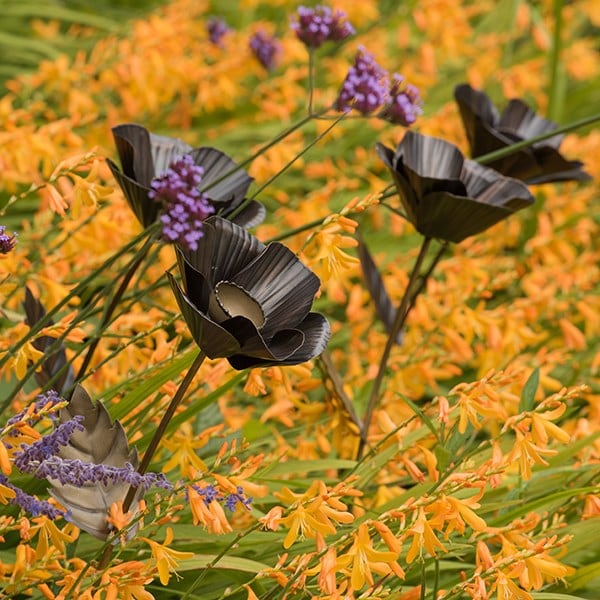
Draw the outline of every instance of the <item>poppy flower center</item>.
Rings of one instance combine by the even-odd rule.
[[[258,328],[263,327],[266,318],[260,305],[255,299],[251,297],[247,291],[233,283],[227,282],[219,282],[210,297],[209,302],[209,313],[219,323],[227,319],[237,316],[242,316],[248,319]]]

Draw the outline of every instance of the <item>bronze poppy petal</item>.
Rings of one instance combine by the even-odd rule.
[[[526,180],[528,184],[536,184],[574,180],[581,181],[591,180],[591,176],[583,170],[583,162],[575,160],[571,161],[566,159],[556,150],[550,147],[541,147],[535,149],[535,155],[540,166],[539,173],[531,176]]]
[[[408,131],[399,145],[397,155],[401,157],[406,175],[412,188],[419,199],[425,195],[433,192],[446,191],[456,195],[466,195],[466,190],[460,178],[464,159],[459,149],[452,144],[442,139],[423,135],[412,131]]]
[[[295,254],[284,245],[275,242],[270,245],[241,271],[231,278],[232,282],[247,290],[248,294],[258,302],[262,309],[265,317],[265,323],[260,329],[267,340],[277,331],[287,327],[295,327],[309,312],[320,285],[320,279],[299,260]]]
[[[306,317],[296,328],[304,334],[304,344],[290,356],[281,362],[281,364],[291,365],[300,364],[314,358],[322,353],[326,347],[330,337],[330,326],[326,318],[319,313],[311,312]]]
[[[240,352],[240,344],[233,335],[196,308],[194,304],[182,291],[172,274],[167,272],[167,275],[176,298],[178,305],[196,343],[209,358],[227,357]]]
[[[237,225],[246,229],[252,228],[258,225],[264,221],[266,214],[266,209],[259,201],[251,200],[237,215],[231,218],[231,221]]]
[[[119,170],[115,163],[107,158],[106,161],[114,177],[121,188],[126,199],[132,211],[140,223],[146,228],[157,220],[160,207],[159,203],[155,202],[148,197],[149,188],[145,187]]]
[[[250,357],[266,360],[278,363],[290,356],[301,347],[304,342],[304,334],[299,329],[289,328],[277,332],[272,338],[267,339],[251,320],[243,316],[236,316],[223,322],[222,326],[234,335],[240,342],[240,353]]]
[[[188,297],[199,310],[206,313],[208,310],[209,300],[212,289],[203,274],[196,270],[185,258],[180,248],[176,247],[176,256],[180,272],[182,277],[183,288]]]
[[[403,166],[401,161],[397,164],[393,150],[380,143],[376,143],[376,150],[379,156],[391,173],[398,192],[399,197],[408,220],[414,225],[416,224],[416,210],[418,203],[417,199],[404,172]]]
[[[513,132],[517,139],[525,140],[545,134],[557,129],[557,124],[538,115],[525,103],[519,99],[511,99],[502,114],[497,126],[499,131]],[[561,133],[538,143],[541,145],[553,147],[557,150],[564,136]]]
[[[244,197],[253,179],[228,156],[224,153],[214,148],[208,147],[201,147],[191,150],[190,154],[197,165],[202,166],[204,170],[201,187],[219,211],[219,203],[223,203],[223,209],[228,212],[240,204]],[[228,172],[230,174],[223,178]]]
[[[137,181],[142,186],[149,188],[152,180],[156,174],[152,157],[150,134],[144,127],[136,124],[124,124],[111,128],[124,173],[133,180]]]
[[[217,282],[223,280],[230,280],[259,254],[266,247],[259,240],[231,221],[218,217],[209,217],[203,224],[204,235],[195,251],[179,248],[188,263],[204,276],[210,286],[214,288]]]
[[[154,167],[155,176],[160,176],[164,174],[172,163],[178,158],[188,153],[193,149],[188,144],[179,139],[149,133],[150,138],[151,154]]]
[[[424,197],[419,207],[418,222],[418,231],[425,236],[457,243],[490,227],[501,220],[507,218],[513,211],[507,208],[480,202],[474,199],[463,196],[456,196],[446,192],[435,192]]]

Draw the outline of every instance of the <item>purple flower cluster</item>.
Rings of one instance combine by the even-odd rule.
[[[12,237],[5,233],[6,227],[0,225],[0,254],[7,254],[15,247],[17,234],[13,232]]]
[[[354,66],[350,68],[342,86],[334,108],[345,113],[353,108],[366,115],[371,113],[386,102],[388,95],[388,73],[376,61],[373,55],[368,52],[361,45],[355,58]]]
[[[398,74],[394,74],[389,93],[389,101],[378,116],[395,124],[400,124],[404,126],[409,126],[414,123],[419,115],[423,112],[421,107],[423,103],[417,87],[411,84],[405,83],[405,78]]]
[[[355,63],[350,69],[343,83],[334,107],[338,110],[344,112],[355,109],[364,115],[372,114],[376,109],[382,108],[376,116],[394,123],[408,126],[415,122],[418,115],[422,114],[422,102],[418,88],[411,84],[405,83],[405,79],[399,74],[394,74],[390,85],[389,73],[377,63],[374,57],[361,46],[355,58]]]
[[[61,424],[55,428],[53,432],[30,444],[21,444],[21,450],[15,453],[14,462],[15,466],[22,472],[30,472],[30,464],[39,464],[56,455],[62,446],[66,446],[73,432],[77,430],[83,431],[85,427],[81,424],[85,418],[81,415],[77,415],[72,419]]]
[[[222,38],[231,30],[224,20],[216,17],[213,17],[208,20],[207,29],[209,37],[211,43],[217,46],[222,47]]]
[[[258,60],[265,69],[269,71],[276,67],[281,51],[281,46],[275,37],[270,35],[263,31],[258,31],[250,38],[249,45],[250,48]]]
[[[41,479],[49,478],[57,480],[63,485],[72,485],[80,488],[88,484],[114,485],[118,483],[124,483],[142,489],[146,491],[152,487],[156,487],[172,491],[173,486],[162,473],[147,473],[141,476],[129,462],[124,467],[118,467],[102,464],[87,463],[78,459],[63,459],[57,456],[53,456],[38,463],[31,461],[23,471],[28,472]]]
[[[318,5],[314,9],[302,6],[298,8],[296,19],[292,21],[291,27],[295,32],[298,38],[309,48],[315,49],[320,47],[324,43],[328,41],[338,42],[354,34],[355,31],[353,27],[348,21],[345,12],[337,9],[334,14],[329,7]]]
[[[68,513],[58,509],[47,501],[40,500],[28,494],[16,486],[10,483],[5,475],[0,472],[0,484],[14,491],[16,496],[10,500],[10,503],[18,506],[24,511],[35,517],[42,515],[46,516],[51,519],[55,519],[61,517],[68,517]]]
[[[163,212],[160,218],[163,226],[162,232],[164,241],[180,244],[183,248],[193,251],[197,249],[199,239],[203,236],[202,225],[203,221],[214,212],[214,208],[210,203],[208,197],[198,190],[204,171],[202,167],[196,165],[190,155],[186,154],[173,161],[165,173],[153,179],[148,197],[163,204]]]
[[[242,487],[238,486],[236,492],[237,493],[230,493],[225,497],[212,485],[208,485],[203,488],[197,485],[193,485],[194,490],[204,497],[204,503],[207,505],[214,501],[220,502],[233,513],[238,503],[242,504],[246,509],[250,510],[250,506],[252,502],[252,498],[245,496]]]

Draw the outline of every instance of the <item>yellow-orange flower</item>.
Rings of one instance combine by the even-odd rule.
[[[174,550],[167,546],[173,541],[173,532],[172,528],[168,527],[166,533],[164,542],[162,544],[144,537],[139,537],[150,545],[153,559],[159,574],[159,578],[162,585],[167,585],[172,573],[174,573],[179,561],[190,558],[195,555],[191,552],[186,552]]]

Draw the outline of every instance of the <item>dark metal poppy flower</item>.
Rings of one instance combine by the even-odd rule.
[[[195,252],[177,247],[178,260],[182,278],[183,289],[177,284],[172,274],[168,275],[180,309],[197,344],[209,358],[226,357],[234,368],[240,370],[257,366],[298,364],[314,358],[325,349],[330,333],[329,323],[322,315],[309,311],[321,281],[286,246],[275,242],[266,246],[242,228],[227,220],[217,217],[209,217],[204,223],[204,235]]]
[[[469,84],[461,84],[456,87],[454,91],[473,157],[478,157],[506,147],[515,143],[536,137],[557,129],[557,125],[553,122],[537,115],[529,106],[519,99],[511,99],[501,115],[486,93],[473,89]],[[583,164],[579,161],[568,161],[559,153],[559,147],[564,136],[560,134],[539,142],[512,154],[486,164],[505,175],[519,179],[529,184],[535,184],[574,180],[586,180],[591,178],[582,168]]]
[[[520,209],[532,204],[534,200],[526,185],[517,180],[502,176],[492,169],[484,167],[464,157],[457,147],[443,140],[408,131],[395,151],[381,144],[377,144],[377,151],[392,173],[407,218],[423,236],[454,242],[459,242],[488,228]]]
[[[153,134],[143,127],[134,123],[115,126],[112,130],[122,167],[121,171],[114,162],[107,158],[107,163],[120,186],[131,208],[142,225],[146,227],[157,220],[161,207],[159,203],[148,197],[153,179],[165,173],[174,160],[186,154],[191,156],[195,164],[204,167],[201,186],[217,214],[226,217],[240,206],[253,179],[242,169],[237,168],[236,163],[224,153],[214,148],[206,147],[193,148],[181,140]],[[253,227],[264,220],[265,209],[259,202],[251,201],[233,218],[234,222],[245,228]]]

